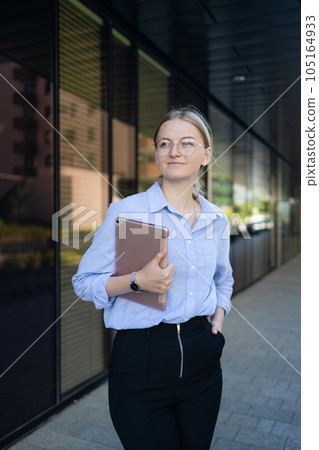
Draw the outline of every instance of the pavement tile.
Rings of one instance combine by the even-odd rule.
[[[240,389],[236,389],[232,388],[233,389],[229,390],[224,387],[223,386],[223,391],[222,395],[224,399],[228,399],[236,401],[241,400],[243,396],[243,391],[240,387]]]
[[[214,437],[219,438],[224,438],[228,440],[233,440],[239,429],[239,427],[234,425],[229,424],[225,424],[219,423],[221,424],[216,424],[215,432],[214,433]]]
[[[259,383],[262,387],[267,386],[271,387],[275,387],[278,382],[275,378],[258,376],[254,378],[253,382]]]
[[[286,442],[286,437],[276,436],[268,433],[264,433],[256,430],[250,430],[243,428],[241,428],[235,437],[235,441],[243,444],[250,445],[260,446],[260,442],[265,449],[278,450],[283,450]]]
[[[63,434],[43,427],[42,429],[37,430],[37,432],[29,435],[25,439],[26,443],[32,445],[38,445],[44,449],[55,450],[100,450],[105,449],[105,445],[100,445],[100,444],[87,441]]]
[[[242,398],[242,401],[253,405],[257,405],[262,406],[267,404],[268,400],[268,398],[260,395],[254,395],[250,393],[245,393]]]
[[[297,441],[301,439],[301,427],[297,425],[284,423],[276,422],[273,427],[272,432],[273,434],[288,437]]]
[[[280,380],[282,381],[278,381],[276,385],[276,389],[282,389],[287,390],[289,389],[290,391],[290,385],[293,384],[288,381],[286,381]]]
[[[232,382],[235,384],[241,385],[241,383],[248,382],[248,383],[252,382],[253,378],[252,376],[246,374],[240,373],[232,373],[232,372],[225,369],[225,362],[224,364],[224,377],[228,382]]]
[[[295,400],[284,400],[282,406],[281,404],[281,409],[287,411],[299,411],[301,408],[301,400],[299,395],[299,398]]]
[[[63,414],[57,415],[51,417],[45,424],[46,429],[50,429],[54,431],[66,434],[77,437],[80,434],[86,429],[91,426],[90,422],[80,421],[71,417],[66,418]]]
[[[227,373],[226,372],[226,376],[224,372],[223,381],[223,388],[225,391],[232,390],[237,384],[237,382],[235,378],[230,379]]]
[[[112,446],[121,448],[121,443],[113,427],[112,430],[108,427],[97,425],[93,425],[88,428],[84,431],[78,437],[84,440],[101,444],[105,446]]]
[[[266,433],[270,433],[274,425],[275,421],[273,420],[262,418],[260,418],[257,425],[256,430]]]
[[[216,423],[227,423],[227,421],[229,417],[231,414],[231,412],[223,410],[222,408],[219,412],[218,417],[218,422]]]
[[[291,421],[291,425],[292,424],[296,425],[301,426],[301,413],[299,412],[295,412],[293,417]]]
[[[105,405],[103,409],[99,408],[100,407],[95,408],[94,406],[86,406],[83,408],[75,408],[73,412],[72,411],[72,416],[78,420],[83,420],[89,422],[93,424],[100,421],[103,418],[109,413],[108,407]]]
[[[93,404],[89,406],[86,402],[82,403],[82,399],[76,403],[73,403],[60,412],[57,416],[64,418],[58,420],[70,421],[70,422],[74,421],[74,423],[83,421],[84,424],[88,423],[92,424],[98,422],[104,418],[108,412],[108,406],[105,404],[101,410],[100,405],[100,401],[96,401],[94,406]]]
[[[44,449],[44,447],[38,446],[34,444],[29,444],[24,440],[22,440],[12,446],[8,447],[8,449],[14,448],[16,450],[37,450]]]
[[[217,439],[216,443],[211,446],[210,448],[216,450],[247,450],[247,446],[245,445],[238,444],[237,442],[233,442],[229,440],[223,439]]]
[[[275,378],[279,381],[281,381],[280,380],[293,382],[296,381],[296,378],[300,379],[300,375],[295,372],[291,367],[289,373],[277,372],[278,371],[274,372],[274,370],[271,374],[271,376]],[[288,364],[287,365],[289,368]]]
[[[242,401],[238,402],[230,399],[224,398],[222,401],[221,406],[223,410],[234,412],[247,413],[249,409],[251,406],[250,404]]]
[[[299,450],[301,449],[301,445],[300,441],[298,441],[291,439],[288,438],[287,440],[286,447],[285,445],[284,450]]]
[[[254,417],[244,414],[233,412],[230,416],[227,422],[227,423],[232,425],[236,425],[240,427],[251,428],[255,428],[258,422],[258,418]]]
[[[285,411],[272,408],[257,406],[252,406],[249,410],[249,415],[276,420],[281,422],[290,423],[292,419],[293,415],[293,412],[289,411]]]
[[[108,405],[107,400],[104,400],[104,398],[96,399],[92,398],[94,399],[85,399],[84,403],[83,401],[83,406],[86,408],[93,408],[97,410],[100,410],[100,413],[105,413],[108,409]]]
[[[275,372],[280,373],[283,371],[283,363],[286,364],[281,358],[278,354],[275,358],[275,355],[271,355],[269,354],[260,368],[260,373],[266,373],[270,374]],[[274,350],[269,346],[267,349],[268,352],[274,352]],[[271,341],[270,343],[276,348],[276,347]]]
[[[268,401],[266,406],[272,408],[276,408],[280,409],[281,405],[283,404],[283,400],[279,398],[270,398]]]
[[[298,392],[288,390],[284,389],[268,387],[264,387],[260,389],[260,394],[264,396],[272,397],[290,401],[295,402],[300,398],[300,393]]]
[[[301,380],[298,381],[300,382],[290,382],[289,390],[295,390],[295,391],[300,393],[301,391]]]
[[[282,372],[285,373],[289,374],[291,370],[295,370],[293,369],[287,364],[283,367],[283,368]],[[293,362],[288,360],[298,371],[299,373],[301,370],[300,365],[295,363],[294,365]]]
[[[260,446],[250,445],[248,448],[248,450],[265,450],[265,447]]]
[[[240,355],[236,355],[236,356],[239,360],[237,364],[235,366],[233,363],[231,367],[225,367],[225,370],[231,370],[237,374],[240,375],[244,375],[249,372],[249,376],[251,379],[251,381],[247,381],[251,383],[254,378],[259,376],[260,375],[264,376],[265,372],[257,367],[252,364],[254,364],[253,360],[253,356],[250,356],[250,361],[240,361]]]
[[[240,383],[237,385],[238,389],[239,389],[246,393],[257,394],[261,390],[261,386],[257,383],[253,381],[251,382],[244,382]]]
[[[217,440],[217,438],[215,437],[213,437],[210,448],[211,450],[215,444]]]

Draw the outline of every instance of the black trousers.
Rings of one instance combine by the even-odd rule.
[[[219,331],[217,335],[212,334],[210,324],[205,316],[193,318],[187,322],[180,324],[180,334],[178,334],[178,325],[162,324],[146,329],[119,330],[116,335],[110,361],[109,384],[109,403],[111,418],[125,450],[209,450],[219,410],[222,387],[222,373],[220,365],[220,359],[225,342],[224,337]]]

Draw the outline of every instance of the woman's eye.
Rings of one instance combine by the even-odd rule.
[[[162,141],[161,140],[160,145],[161,148],[165,148],[165,147],[169,146],[169,142],[167,141]]]
[[[182,145],[185,147],[193,146],[194,145],[192,141],[182,141]]]

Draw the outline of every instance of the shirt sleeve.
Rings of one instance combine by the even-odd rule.
[[[230,312],[231,308],[231,296],[232,296],[234,280],[232,274],[232,268],[230,264],[229,258],[230,240],[230,231],[227,217],[225,214],[225,226],[219,243],[217,257],[215,274],[214,275],[214,280],[216,291],[217,302],[217,306],[223,307],[226,311],[225,316]]]
[[[99,228],[94,237],[91,245],[83,256],[80,262],[77,273],[72,278],[72,283],[76,294],[85,301],[90,301],[94,302],[96,309],[110,308],[118,296],[109,297],[105,287],[110,276],[114,275],[116,270],[115,266],[116,254],[115,244],[116,240],[116,220],[119,212],[118,201],[110,204],[105,216],[105,220]]]

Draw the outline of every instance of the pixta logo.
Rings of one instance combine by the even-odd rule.
[[[61,230],[60,235],[62,244],[70,246],[70,236],[72,239],[72,247],[76,249],[80,249],[80,227],[87,223],[91,218],[97,214],[97,210],[90,210],[83,215],[80,215],[89,208],[82,206],[78,206],[76,202],[72,202],[52,215],[52,239],[57,242],[59,242],[59,230]],[[83,237],[83,242],[85,243],[92,239],[97,229],[97,221],[95,220],[90,223],[91,231]],[[62,218],[63,215],[71,210],[69,214]],[[81,216],[78,219],[74,220],[77,216]]]

